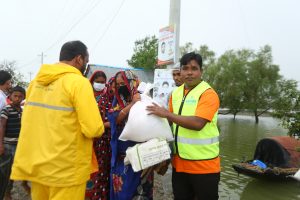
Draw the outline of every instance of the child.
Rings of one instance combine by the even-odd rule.
[[[13,88],[11,93],[9,97],[10,99],[10,104],[6,105],[2,110],[1,112],[0,139],[0,155],[4,154],[9,155],[13,158],[15,154],[17,144],[21,126],[21,116],[22,112],[21,103],[24,99],[25,97],[25,91],[22,87],[18,86],[17,86]],[[6,188],[6,196],[5,194],[6,199],[11,199],[11,195],[10,193],[13,186],[13,181],[10,180]],[[26,191],[29,192],[29,188],[26,182],[23,182],[23,186]]]

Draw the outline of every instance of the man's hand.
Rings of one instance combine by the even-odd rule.
[[[0,156],[3,155],[5,150],[4,149],[4,145],[0,145]]]
[[[148,115],[149,115],[153,114],[163,118],[167,118],[170,113],[168,110],[154,103],[151,104],[153,105],[147,106],[146,110],[149,111]]]

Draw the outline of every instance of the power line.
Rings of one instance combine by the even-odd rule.
[[[37,58],[32,59],[31,61],[24,63],[26,64],[21,64],[21,67],[16,67],[16,69],[19,69],[17,70],[25,68],[31,65],[37,61]]]
[[[70,28],[70,29],[57,40],[45,50],[43,51],[45,52],[49,51],[51,49],[57,44],[65,38],[79,23],[88,15],[98,6],[101,1],[102,3],[102,0],[96,1],[96,4],[91,7],[93,8],[91,8],[84,13],[83,16],[80,17]]]
[[[123,0],[117,10],[117,11],[111,20],[106,28],[106,29],[103,33],[97,40],[93,48],[92,47],[93,52],[97,47],[98,45],[101,41],[109,29],[115,19],[119,13],[125,1],[126,0]]]

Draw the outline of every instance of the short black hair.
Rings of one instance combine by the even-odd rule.
[[[4,70],[0,70],[0,85],[4,85],[7,81],[12,79],[12,77],[10,73]]]
[[[184,66],[182,65],[187,65],[191,60],[195,60],[198,64],[200,67],[201,70],[202,68],[202,56],[200,54],[193,52],[189,52],[191,53],[188,53],[182,56],[182,58],[180,60],[180,67]]]
[[[85,44],[80,41],[70,41],[66,43],[62,46],[60,53],[59,61],[70,61],[76,57],[76,56],[81,55],[84,57],[88,56],[87,55],[87,48]]]
[[[12,88],[11,93],[15,92],[19,92],[23,93],[24,97],[26,96],[26,92],[24,88],[20,86],[16,86]]]

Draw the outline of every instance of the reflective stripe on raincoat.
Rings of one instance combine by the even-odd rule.
[[[80,71],[74,67],[61,63],[50,65],[43,65],[35,79],[30,84],[27,92],[27,96],[22,118],[22,125],[15,158],[12,170],[11,178],[17,180],[27,180],[54,187],[64,187],[81,184],[88,180],[93,169],[92,164],[92,138],[101,136],[104,131],[103,123],[96,103],[91,85],[87,79],[83,77]]]

